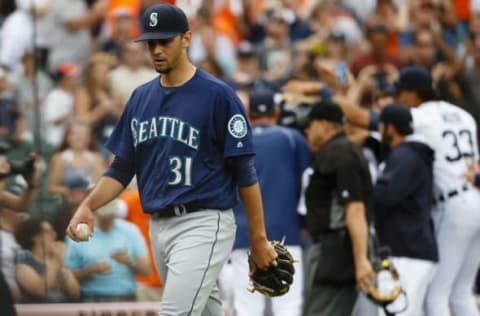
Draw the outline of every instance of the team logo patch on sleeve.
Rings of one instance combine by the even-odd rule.
[[[247,123],[243,115],[240,114],[236,114],[232,116],[228,122],[228,130],[231,135],[236,138],[242,138],[246,136],[247,134]]]

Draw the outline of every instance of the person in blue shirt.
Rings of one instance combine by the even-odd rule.
[[[188,58],[187,50],[193,37],[185,13],[177,7],[162,3],[151,6],[144,12],[142,20],[143,32],[138,41],[146,42],[155,70],[161,75],[135,89],[105,146],[114,154],[114,161],[89,195],[80,205],[67,228],[68,234],[75,241],[81,241],[76,232],[77,224],[86,223],[93,232],[93,212],[120,194],[135,175],[137,180],[143,210],[152,215],[150,223],[150,236],[157,270],[165,284],[159,315],[223,315],[217,284],[218,275],[232,248],[235,236],[235,220],[232,209],[237,202],[237,190],[247,213],[251,251],[252,268],[265,269],[276,265],[277,254],[268,240],[264,225],[262,200],[255,169],[251,130],[245,117],[242,104],[231,88],[211,75],[195,67]]]
[[[294,257],[298,259],[302,258],[302,253],[299,222],[299,215],[297,209],[300,196],[302,174],[309,164],[310,156],[305,139],[297,130],[277,125],[279,113],[274,101],[274,93],[269,90],[257,90],[249,93],[249,118],[252,128],[254,149],[256,153],[255,164],[263,198],[265,217],[265,223],[269,239],[281,241],[285,237],[285,243]],[[247,221],[242,205],[238,203],[234,209],[237,226],[237,232],[233,251],[221,274],[221,287],[229,303],[230,314],[239,316],[262,315],[266,306],[266,298],[257,292],[252,294],[245,290],[248,286],[248,252],[250,245]],[[300,316],[302,311],[303,295],[303,268],[301,264],[297,264],[294,282],[287,294],[272,299],[272,311],[274,316]]]
[[[116,217],[118,210],[118,202],[114,200],[96,211],[96,223],[97,229],[88,243],[75,243],[70,238],[66,240],[65,266],[71,270],[81,285],[81,300],[92,302],[132,301],[136,300],[136,283],[135,274],[147,275],[151,272],[147,255],[146,244],[138,228],[132,224]]]

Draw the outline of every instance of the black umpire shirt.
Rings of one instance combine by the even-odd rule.
[[[308,229],[314,239],[319,236],[326,233],[339,230],[346,229],[344,205],[349,202],[356,201],[364,201],[368,216],[371,219],[371,215],[367,212],[371,209],[372,182],[367,162],[362,153],[361,149],[346,137],[345,133],[341,132],[328,141],[316,154],[313,161],[313,166],[314,172],[310,178],[310,181],[306,191],[306,196],[307,216],[306,220]]]

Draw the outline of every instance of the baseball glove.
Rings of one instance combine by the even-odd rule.
[[[262,293],[264,295],[272,297],[276,296],[280,296],[288,292],[291,284],[292,284],[295,271],[294,264],[296,261],[288,250],[283,244],[283,242],[275,241],[271,241],[271,243],[277,253],[277,266],[268,268],[267,270],[263,270],[255,268],[254,264],[249,255],[249,263],[253,271],[253,272],[250,276],[251,288],[248,290],[253,293],[255,291]]]

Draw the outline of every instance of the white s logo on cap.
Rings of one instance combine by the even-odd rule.
[[[151,27],[155,27],[158,23],[158,14],[157,12],[153,12],[150,14],[150,18],[149,25]]]

